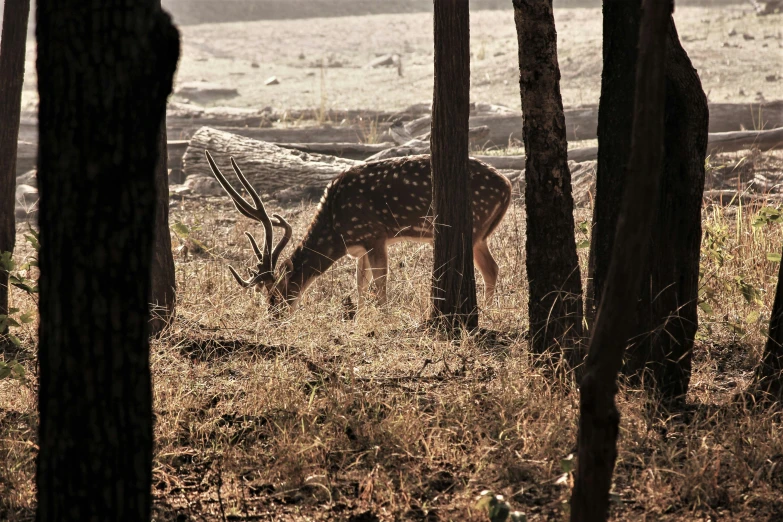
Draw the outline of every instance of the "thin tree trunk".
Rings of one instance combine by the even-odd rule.
[[[453,331],[463,328],[471,330],[478,326],[478,317],[472,247],[472,232],[473,222],[468,164],[469,140],[468,136],[470,69],[469,30],[469,1],[434,0],[435,79],[431,139],[431,151],[433,190],[433,201],[436,223],[434,235],[434,262],[432,286],[433,321]]]
[[[704,185],[709,113],[706,98],[699,78],[679,40],[673,19],[670,18],[667,31],[665,160],[657,220],[651,237],[652,245],[649,258],[649,276],[641,287],[638,316],[639,339],[629,350],[625,373],[636,377],[646,376],[645,385],[652,386],[666,402],[683,400],[688,390],[691,372],[692,349],[698,324],[697,306],[701,236],[701,210]]]
[[[15,238],[15,195],[17,144],[19,130],[21,101],[24,76],[25,54],[30,0],[7,0],[4,5],[2,36],[0,40],[0,120],[0,315],[7,315],[9,308],[9,293],[7,264],[14,250]],[[0,327],[0,335],[6,333],[5,328]],[[0,349],[3,343],[0,339]]]
[[[176,299],[176,289],[175,270],[169,226],[169,204],[167,150],[167,136],[164,116],[160,129],[158,144],[158,158],[155,171],[156,197],[155,238],[151,272],[151,294],[150,298],[151,314],[150,335],[157,335],[165,328],[175,313]]]
[[[521,100],[523,115],[523,135],[526,153],[525,196],[527,219],[526,264],[529,287],[530,348],[538,354],[551,350],[564,351],[572,367],[581,362],[582,312],[582,287],[575,239],[570,171],[568,167],[566,129],[560,89],[560,73],[557,58],[557,38],[551,0],[514,0],[513,5],[518,38]]]
[[[761,362],[755,371],[754,381],[748,390],[758,402],[766,403],[783,402],[783,261],[779,267],[778,279],[772,311],[770,319],[768,336]]]
[[[628,179],[622,201],[610,265],[590,343],[585,375],[581,382],[577,472],[571,503],[571,521],[582,522],[605,521],[608,516],[609,493],[617,451],[616,445],[619,429],[619,414],[614,399],[617,389],[617,377],[628,341],[634,333],[634,320],[638,289],[644,277],[644,261],[650,249],[649,236],[652,230],[658,206],[656,201],[664,160],[665,63],[667,22],[673,4],[657,0],[646,0],[639,38],[639,51],[632,131],[632,149],[627,171]]]
[[[158,156],[159,131],[179,52],[178,33],[154,0],[38,0],[37,16],[40,159],[39,167],[41,248],[40,254],[39,399],[40,416],[37,469],[37,520],[44,522],[100,520],[149,522],[151,509],[152,401],[149,361],[149,301],[155,218],[155,168]]]

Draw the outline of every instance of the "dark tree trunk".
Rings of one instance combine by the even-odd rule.
[[[582,296],[581,279],[575,239],[570,171],[568,167],[566,131],[560,88],[560,73],[557,58],[557,38],[551,0],[513,0],[518,39],[521,101],[523,114],[523,135],[526,153],[525,200],[527,217],[526,264],[529,287],[529,314],[531,347],[535,353],[542,353],[551,350],[565,351],[572,366],[581,362],[579,347],[582,335]]]
[[[40,424],[37,469],[37,520],[46,522],[88,520],[149,521],[151,505],[152,403],[149,363],[149,303],[155,217],[155,168],[158,156],[159,131],[179,52],[178,33],[154,0],[39,0],[37,12],[39,111],[40,262],[39,393]]]
[[[681,399],[687,392],[691,370],[691,353],[697,325],[697,304],[701,227],[701,208],[709,117],[706,97],[697,74],[679,41],[672,18],[667,26],[665,166],[660,188],[658,217],[650,237],[652,247],[645,263],[645,276],[638,293],[635,342],[629,350],[624,371],[656,390],[667,401]],[[606,282],[620,195],[625,184],[623,170],[629,150],[630,124],[621,112],[630,102],[626,92],[634,83],[627,71],[636,61],[631,29],[638,24],[641,8],[639,0],[623,2],[607,0],[604,5],[604,65],[599,113],[599,157],[590,259],[591,282],[587,292],[594,297],[588,306],[600,306],[601,290]]]
[[[641,288],[639,306],[639,339],[629,350],[625,372],[638,377],[646,373],[646,379],[666,401],[683,400],[687,392],[691,374],[692,350],[698,323],[697,307],[701,234],[701,209],[704,184],[709,115],[706,97],[699,78],[679,40],[673,19],[668,24],[666,71],[665,158],[657,220],[653,229],[649,263],[649,274]]]
[[[468,139],[470,63],[469,36],[469,1],[434,0],[434,68],[435,72],[431,138],[431,151],[434,213],[436,221],[434,237],[434,262],[432,288],[433,322],[452,330],[466,329],[471,330],[478,326],[478,317],[472,247],[472,233],[473,221],[468,164],[469,150]]]
[[[21,101],[24,73],[26,41],[30,4],[29,0],[5,1],[0,46],[0,120],[0,257],[9,256],[13,253],[15,241],[15,207],[16,163]],[[6,263],[0,262],[0,315],[7,315],[9,299],[8,273],[4,268]],[[6,333],[4,328],[0,328],[0,335]],[[0,338],[0,349],[4,342]]]
[[[664,161],[664,128],[665,74],[667,21],[672,7],[671,3],[658,0],[646,0],[639,38],[638,64],[632,130],[632,147],[626,175],[628,180],[621,203],[611,261],[590,342],[585,374],[581,384],[577,471],[571,502],[571,520],[582,522],[605,521],[608,516],[609,494],[617,452],[616,445],[619,429],[619,414],[614,400],[617,389],[616,381],[627,343],[634,333],[635,304],[638,298],[638,289],[645,276],[644,261],[651,247],[649,236],[653,228],[658,207],[657,197]]]
[[[589,259],[588,280],[586,286],[586,303],[588,322],[591,322],[598,306],[607,277],[621,202],[628,159],[630,155],[632,118],[634,107],[633,93],[635,88],[637,48],[641,10],[641,0],[605,0],[603,4],[603,64],[598,119],[598,160],[596,180],[596,196],[594,204]]]
[[[150,330],[152,335],[157,335],[166,327],[169,321],[174,315],[176,303],[176,289],[175,270],[169,226],[169,202],[168,179],[167,150],[167,135],[164,115],[160,130],[158,145],[158,158],[155,170],[156,200],[155,227],[155,237],[151,273],[151,293],[150,297],[151,317]]]
[[[754,379],[749,391],[756,400],[763,403],[783,402],[783,261],[780,265],[773,306],[770,320],[768,336],[762,360],[756,371]]]

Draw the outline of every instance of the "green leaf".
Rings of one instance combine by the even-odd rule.
[[[180,237],[184,239],[188,237],[191,231],[188,226],[181,222],[177,222],[171,225],[171,229]]]
[[[741,293],[745,299],[749,303],[756,302],[760,302],[760,293],[758,289],[752,285],[746,282],[739,276],[735,276],[735,281],[740,290]]]
[[[752,311],[746,316],[745,321],[748,324],[752,324],[758,322],[760,315],[758,311]]]
[[[7,363],[0,361],[0,380],[9,377],[17,379],[23,381],[25,380],[25,371],[23,366],[17,362],[17,361],[13,360]],[[13,338],[11,342],[14,342]]]
[[[698,305],[701,310],[708,315],[711,316],[715,313],[712,307],[709,303],[705,301],[701,301]]]
[[[40,240],[40,232],[31,226],[29,222],[28,223],[28,231],[36,240]]]
[[[15,268],[15,264],[11,252],[3,251],[5,252],[0,252],[0,270],[8,272],[12,272]]]
[[[32,234],[25,234],[24,237],[37,252],[40,251],[40,244],[38,240],[37,236],[36,236]]]
[[[9,278],[11,285],[19,288],[29,294],[33,294],[38,293],[38,289],[37,285],[31,286],[24,280],[16,276],[11,275]]]
[[[767,260],[773,262],[780,262],[781,260],[781,253],[770,252],[766,254],[766,256]]]
[[[586,234],[589,231],[590,225],[588,221],[589,220],[585,220],[580,222],[577,226],[580,231]]]
[[[12,373],[15,378],[22,380],[24,380],[25,376],[25,371],[23,366],[16,361],[11,361],[11,367]]]
[[[208,252],[208,248],[205,244],[198,240],[194,238],[189,238],[190,241],[194,244],[200,248],[205,252]]]
[[[734,333],[740,335],[744,335],[746,334],[746,330],[739,324],[735,322],[729,321],[727,325]]]
[[[772,223],[779,223],[783,222],[783,214],[779,208],[769,207],[762,207],[752,222],[752,228],[757,229]]]
[[[35,314],[32,310],[28,312],[23,314],[19,317],[20,322],[23,324],[28,324],[34,321],[35,319]]]
[[[589,240],[585,239],[586,240],[582,240],[577,243],[577,249],[583,249],[589,247]]]
[[[18,322],[13,318],[6,315],[0,315],[0,331],[3,331],[10,327],[16,327],[20,326]]]

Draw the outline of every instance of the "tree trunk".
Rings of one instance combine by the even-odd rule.
[[[530,346],[535,353],[544,353],[551,350],[564,351],[572,368],[581,362],[582,312],[582,286],[575,239],[570,171],[568,167],[566,131],[560,88],[560,73],[557,58],[557,38],[551,0],[513,0],[514,14],[518,38],[521,101],[524,118],[523,133],[526,155],[525,186],[525,203],[527,216],[526,263],[529,291]]]
[[[605,521],[608,516],[609,494],[617,452],[616,445],[619,429],[619,414],[614,399],[617,389],[616,381],[627,343],[634,334],[635,304],[638,298],[638,289],[645,277],[645,260],[651,247],[649,236],[652,231],[658,206],[656,201],[664,162],[664,116],[667,21],[673,4],[657,0],[646,0],[638,43],[638,64],[632,130],[632,148],[627,170],[628,179],[622,200],[610,265],[590,343],[585,375],[581,383],[577,466],[575,484],[571,500],[571,522]]]
[[[768,336],[761,363],[756,370],[753,382],[749,390],[757,402],[768,403],[783,402],[783,262],[780,262],[778,278],[772,311],[770,319]]]
[[[38,0],[37,19],[40,157],[39,165],[41,249],[40,253],[39,400],[40,416],[37,469],[37,520],[46,522],[100,520],[149,522],[151,505],[152,401],[149,362],[149,298],[155,222],[155,168],[158,156],[157,141],[179,51],[177,32],[154,0]]]
[[[698,323],[697,307],[701,234],[701,210],[704,185],[709,116],[706,97],[699,78],[679,40],[673,19],[669,20],[666,48],[666,115],[665,158],[657,220],[653,230],[647,277],[641,287],[638,313],[639,339],[629,350],[625,373],[637,377],[644,377],[645,386],[652,387],[668,402],[684,399],[688,389],[691,372],[692,349]]]
[[[155,227],[155,237],[151,273],[151,292],[150,297],[151,317],[150,332],[153,336],[159,334],[167,325],[174,314],[176,303],[176,289],[175,270],[169,226],[169,202],[167,152],[167,136],[164,116],[160,129],[158,143],[158,158],[155,171],[156,204]]]
[[[434,0],[434,91],[431,138],[431,154],[435,224],[434,237],[434,262],[431,297],[433,306],[432,321],[454,332],[463,328],[469,331],[478,327],[478,317],[472,247],[473,216],[471,210],[470,180],[468,167],[469,147],[468,127],[469,113],[470,62],[469,35],[469,1]]]
[[[605,285],[612,251],[627,164],[630,153],[633,106],[634,100],[630,93],[635,92],[637,46],[638,42],[641,0],[607,0],[603,6],[603,64],[598,119],[598,167],[596,177],[596,196],[594,204],[589,258],[588,279],[586,287],[586,315],[591,323],[601,298],[601,293]]]
[[[691,369],[691,352],[697,325],[697,300],[701,228],[701,209],[709,116],[706,99],[698,76],[680,43],[672,18],[668,27],[666,65],[666,160],[660,189],[658,217],[650,239],[652,245],[649,258],[645,260],[645,278],[640,288],[635,333],[636,344],[629,350],[625,371],[658,392],[667,401],[681,399],[687,391]],[[641,11],[639,0],[631,2],[606,2],[604,6],[604,64],[599,125],[598,167],[590,258],[591,287],[587,292],[594,297],[589,307],[600,306],[601,291],[606,281],[619,201],[625,182],[622,170],[629,147],[629,124],[619,111],[628,105],[627,88],[635,84],[625,69],[635,64],[634,37],[629,32],[638,22]],[[609,163],[615,157],[617,164]]]
[[[15,238],[15,192],[17,145],[20,120],[20,109],[24,75],[25,53],[28,21],[30,6],[30,0],[5,1],[0,46],[0,113],[2,117],[0,124],[0,316],[7,315],[9,308],[9,290],[7,265],[14,250]],[[8,332],[4,327],[0,327],[0,336]],[[4,343],[0,338],[0,349]]]

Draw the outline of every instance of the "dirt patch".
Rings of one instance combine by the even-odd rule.
[[[431,101],[433,50],[431,13],[423,12],[283,20],[249,21],[181,27],[184,44],[176,84],[205,81],[238,90],[238,97],[211,101],[210,106],[230,104],[239,107],[287,109],[347,109],[401,110],[413,104]],[[775,79],[783,69],[782,38],[783,15],[756,17],[748,3],[720,8],[678,6],[675,16],[681,38],[702,80],[711,101],[751,102],[783,98],[783,81]],[[471,97],[474,101],[501,104],[515,109],[519,107],[518,66],[516,33],[509,1],[504,9],[473,11],[471,18]],[[600,90],[602,18],[600,8],[556,9],[563,100],[566,107],[597,104]],[[34,47],[30,44],[27,57],[24,102],[27,109],[36,105]],[[376,57],[389,54],[399,54],[402,76],[397,67],[364,68]],[[263,84],[273,75],[280,83],[276,85]],[[286,125],[297,124],[287,119]]]
[[[296,19],[350,16],[360,16],[374,14],[392,14],[422,12],[432,12],[432,0],[398,0],[388,1],[366,0],[177,0],[163,0],[163,7],[170,11],[178,24],[183,25],[240,21]],[[554,0],[554,9],[582,7],[600,8],[601,0]],[[741,0],[679,0],[677,6],[704,6],[713,7],[741,3]],[[471,0],[471,10],[507,9],[509,4],[508,0]]]

